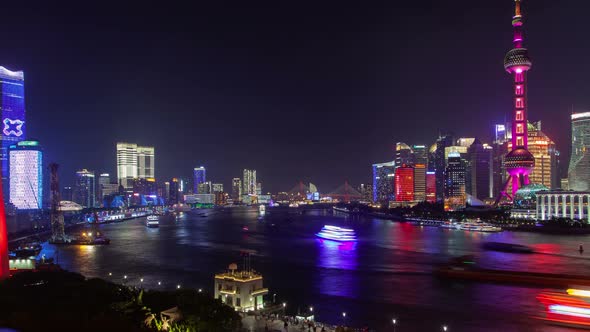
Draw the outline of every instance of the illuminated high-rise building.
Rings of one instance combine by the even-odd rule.
[[[453,211],[465,207],[466,203],[466,170],[464,161],[458,153],[453,153],[449,155],[446,169],[445,170],[444,197],[444,206],[446,211]]]
[[[467,151],[466,188],[467,193],[482,201],[489,198],[494,197],[493,188],[493,149],[486,144],[482,144],[480,140],[476,138]]]
[[[199,185],[206,182],[206,170],[204,166],[202,166],[194,168],[193,173],[194,180],[193,185],[194,189],[194,193],[203,194],[205,194],[205,192],[200,192],[199,189]]]
[[[415,145],[412,147],[413,153],[414,179],[414,199],[417,201],[425,201],[426,197],[426,175],[428,164],[428,152],[425,145]]]
[[[91,208],[95,207],[96,199],[95,173],[93,171],[89,171],[85,169],[76,172],[76,176],[74,185],[73,196],[73,201],[85,207]]]
[[[509,175],[509,177],[501,194],[512,200],[512,196],[508,194],[507,188],[511,183],[512,193],[516,193],[519,188],[530,183],[530,176],[535,165],[535,160],[532,154],[528,151],[527,94],[527,72],[532,67],[532,62],[528,54],[528,50],[522,46],[524,39],[522,29],[523,23],[521,9],[521,0],[515,0],[515,14],[512,21],[513,29],[513,41],[514,47],[506,55],[504,61],[504,69],[513,76],[513,97],[512,134],[511,150],[504,158],[504,166]],[[501,198],[502,197],[498,197],[498,202]]]
[[[414,167],[407,165],[402,165],[395,168],[395,179],[394,183],[395,189],[395,201],[400,202],[410,202],[414,201]]]
[[[43,200],[43,155],[38,141],[21,141],[16,144],[11,146],[9,150],[9,175],[10,181],[9,185],[10,197],[10,201],[18,209],[41,209]]]
[[[535,166],[529,176],[530,182],[536,184],[541,184],[551,189],[557,189],[560,185],[559,181],[558,160],[559,153],[556,148],[556,144],[541,130],[541,120],[533,124],[529,123],[528,126],[528,149],[535,159]]]
[[[200,183],[198,184],[197,191],[198,194],[211,194],[212,192],[212,182],[210,181],[206,181],[202,183]]]
[[[393,199],[394,195],[394,187],[395,165],[395,161],[390,162],[374,164],[372,165],[373,175],[373,202],[384,203],[388,202]]]
[[[25,100],[24,73],[21,71],[12,71],[0,66],[0,108],[2,124],[2,130],[1,137],[2,143],[0,147],[0,158],[2,171],[3,191],[7,197],[9,193],[9,182],[8,178],[9,174],[9,170],[8,151],[10,146],[14,145],[18,142],[25,140],[26,136],[25,111]],[[3,198],[8,199],[8,197]]]
[[[117,171],[118,183],[126,189],[132,188],[134,179],[138,178],[138,157],[137,144],[131,143],[125,143],[121,142],[116,144],[117,158]]]
[[[395,166],[397,167],[401,167],[402,165],[406,165],[413,166],[414,159],[413,152],[412,148],[408,145],[406,143],[398,142],[397,144],[396,142],[395,157]]]
[[[436,144],[436,148],[433,152],[433,162],[436,179],[436,197],[437,201],[442,201],[444,198],[445,174],[445,171],[447,159],[445,155],[446,151],[446,147],[452,146],[455,144],[453,136],[450,134],[442,135],[437,139]]]
[[[141,179],[155,179],[155,147],[137,146],[137,156],[138,162],[137,169],[138,173],[137,177]]]
[[[243,172],[243,195],[256,195],[257,193],[257,187],[256,170],[252,170],[244,169]]]
[[[223,184],[219,183],[212,183],[211,185],[212,193],[216,193],[223,192]]]
[[[567,185],[569,189],[577,191],[590,191],[590,112],[583,112],[581,113],[575,113],[571,115],[572,127],[572,147],[569,167],[568,172],[568,178]]]
[[[429,171],[427,172],[426,173],[426,194],[425,201],[429,203],[436,203],[436,176],[435,172],[431,172]]]
[[[232,181],[232,198],[234,202],[238,202],[241,201],[242,193],[242,183],[240,178],[233,178]]]

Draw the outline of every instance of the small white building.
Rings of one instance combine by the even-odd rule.
[[[220,299],[224,303],[232,307],[238,311],[249,311],[262,309],[264,306],[263,296],[268,294],[268,289],[263,287],[263,279],[262,275],[252,270],[246,271],[238,271],[236,263],[231,263],[227,272],[215,275],[215,284],[214,295],[216,299]]]

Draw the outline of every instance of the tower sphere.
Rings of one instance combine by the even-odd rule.
[[[508,51],[504,59],[504,66],[507,72],[511,73],[512,72],[519,68],[523,71],[529,70],[532,66],[532,62],[529,56],[527,48],[515,48]]]
[[[509,174],[511,170],[518,170],[516,169],[525,170],[531,172],[534,167],[535,161],[534,156],[526,149],[522,148],[518,148],[511,151],[505,156],[504,160],[504,164]]]

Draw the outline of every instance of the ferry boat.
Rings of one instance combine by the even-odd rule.
[[[149,228],[155,228],[159,227],[159,217],[156,215],[152,214],[152,215],[147,216],[146,221],[146,226]]]
[[[33,257],[38,255],[42,249],[42,245],[40,243],[36,242],[29,242],[31,243],[27,243],[20,245],[16,248],[15,249],[10,251],[9,254],[10,257],[20,258],[24,258]]]
[[[590,277],[583,275],[572,275],[552,273],[504,270],[486,269],[478,267],[470,256],[464,256],[455,259],[450,263],[439,268],[434,272],[440,277],[451,279],[468,280],[479,282],[485,282],[511,284],[521,284],[529,286],[552,287],[559,288],[564,287],[568,287],[569,285],[590,286]]]
[[[64,239],[51,239],[48,241],[50,244],[61,245],[106,245],[110,244],[110,239],[105,237],[99,231],[93,232],[92,231],[86,232],[85,231],[81,233],[81,236],[75,237],[68,237]]]
[[[323,239],[341,242],[351,242],[356,241],[356,235],[354,230],[329,225],[325,225],[320,232],[316,233],[316,236]]]
[[[491,232],[501,232],[502,228],[485,223],[481,222],[466,222],[468,223],[463,223],[459,225],[459,229],[461,230],[468,231]]]
[[[498,242],[485,242],[482,246],[483,249],[487,250],[503,252],[516,253],[520,253],[527,254],[534,253],[534,249],[530,247],[524,245],[508,243]]]

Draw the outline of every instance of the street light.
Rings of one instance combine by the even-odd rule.
[[[108,272],[110,273],[107,275],[112,276],[112,272]]]
[[[140,282],[142,282],[143,284],[144,279],[142,278],[141,277]]]
[[[161,281],[158,281],[158,285],[161,285]]]
[[[202,289],[199,288],[198,291],[200,294],[202,291]]]
[[[286,306],[286,302],[283,302],[282,304],[284,309]]]
[[[311,313],[312,311],[313,313],[313,308],[311,305],[309,309]]]
[[[343,318],[346,318],[346,312],[343,312],[342,314]]]
[[[127,279],[127,275],[124,275],[124,279]]]
[[[278,294],[274,293],[273,296],[273,303],[276,303],[275,298],[276,300],[276,295]]]
[[[181,285],[179,283],[177,286],[177,289],[180,289],[181,287]]]
[[[448,331],[448,327],[445,325],[443,325],[442,329],[444,332]]]
[[[397,320],[394,318],[392,319],[393,327],[394,332],[396,331],[396,326]]]

